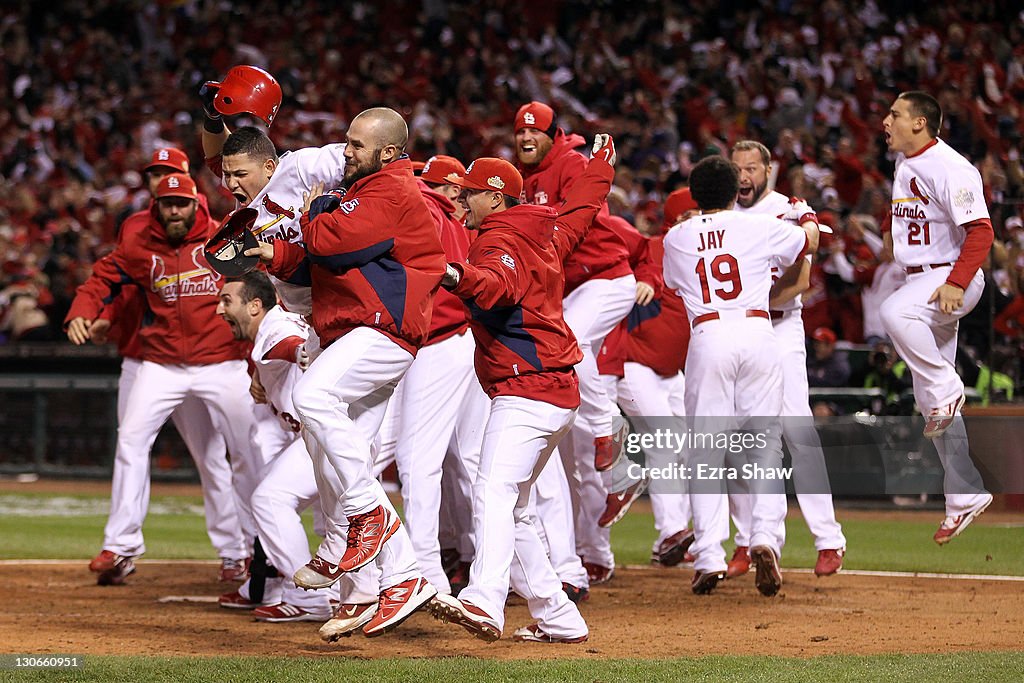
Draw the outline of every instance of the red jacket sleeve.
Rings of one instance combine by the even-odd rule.
[[[111,303],[120,293],[124,286],[136,284],[129,274],[126,263],[118,248],[105,257],[94,263],[92,275],[79,287],[64,322],[65,327],[73,318],[82,317],[88,320],[95,320],[105,306]]]
[[[560,211],[555,224],[555,232],[553,243],[558,253],[559,259],[563,260],[584,238],[588,229],[601,208],[610,189],[614,174],[614,168],[600,158],[595,158],[590,161],[584,173],[573,186],[566,198],[565,205]]]
[[[306,212],[300,220],[310,260],[335,272],[363,266],[391,250],[394,244],[394,234],[383,217],[394,214],[388,210],[392,200],[381,188],[368,188],[355,199],[344,201],[334,211],[320,214],[310,221]]]
[[[279,279],[287,282],[300,268],[307,259],[307,252],[301,245],[281,240],[274,240],[274,255],[272,261],[267,267],[267,271]],[[305,220],[305,213],[302,220]]]
[[[498,306],[511,306],[521,301],[528,288],[528,276],[524,271],[526,264],[516,262],[515,255],[497,245],[482,251],[482,258],[477,259],[475,264],[457,263],[450,264],[460,272],[460,282],[452,292],[463,299],[472,299],[481,308],[488,309]]]
[[[264,354],[262,360],[281,360],[289,362],[296,362],[297,349],[305,344],[305,339],[298,336],[291,336],[282,340],[271,349]]]
[[[994,233],[990,219],[986,218],[970,222],[963,226],[967,233],[960,255],[956,262],[952,271],[947,278],[946,282],[965,290],[982,264],[990,251],[994,238]]]

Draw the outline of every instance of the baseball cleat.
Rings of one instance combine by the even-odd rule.
[[[570,601],[577,605],[588,600],[590,596],[588,588],[575,586],[566,582],[562,582],[562,589],[566,594]]]
[[[368,637],[375,637],[395,629],[415,612],[426,605],[437,593],[436,589],[424,578],[418,577],[400,583],[385,589],[380,594],[377,611],[366,623],[362,632]]]
[[[431,602],[428,609],[435,618],[443,622],[456,624],[462,627],[474,636],[487,642],[497,641],[501,636],[501,630],[491,616],[480,608],[467,601],[443,594],[437,594]]]
[[[735,578],[745,574],[750,570],[751,559],[749,553],[749,548],[746,546],[737,546],[732,557],[727,564],[726,578]]]
[[[710,594],[717,585],[717,583],[725,578],[725,571],[711,572],[696,571],[691,581],[691,589],[694,594],[701,595],[705,595]]]
[[[218,602],[219,606],[227,609],[250,610],[261,606],[261,603],[255,602],[244,596],[237,590],[232,592],[223,594],[218,598]]]
[[[220,582],[230,582],[234,581],[243,582],[248,578],[251,558],[239,559],[222,558],[221,564],[218,577]]]
[[[321,626],[318,633],[325,642],[334,642],[343,637],[349,637],[358,629],[367,623],[377,613],[378,603],[361,604],[347,603],[338,606],[332,618]]]
[[[593,563],[583,562],[583,567],[587,572],[590,585],[598,585],[609,582],[614,575],[614,567],[608,567]]]
[[[845,552],[845,548],[827,549],[819,551],[817,561],[814,568],[815,575],[819,577],[833,575],[837,573],[842,569],[843,559]]]
[[[512,640],[518,642],[556,643],[567,644],[575,644],[587,642],[589,634],[573,637],[563,637],[553,636],[543,632],[539,625],[535,623],[518,629],[513,633]]]
[[[599,473],[611,469],[623,455],[626,439],[630,431],[628,423],[621,419],[622,425],[611,435],[594,438],[595,456],[595,468]]]
[[[992,494],[986,494],[986,499],[980,504],[968,512],[955,516],[947,516],[942,523],[934,535],[933,540],[940,545],[944,545],[960,534],[975,518],[983,513],[990,505],[993,501]]]
[[[696,537],[692,529],[685,529],[665,539],[659,546],[656,553],[656,562],[666,567],[672,567],[677,565],[684,561],[687,552]]]
[[[755,585],[761,594],[769,597],[776,595],[782,586],[782,577],[776,554],[769,546],[759,545],[750,548],[750,556],[755,568]]]
[[[349,525],[346,550],[337,566],[342,573],[354,571],[373,561],[377,557],[385,542],[401,527],[401,521],[389,508],[380,505],[369,512],[348,517]]]
[[[279,604],[258,607],[252,612],[256,621],[270,622],[272,623],[306,621],[322,621],[331,615],[321,611],[312,611],[287,603],[277,603]]]
[[[608,493],[606,500],[606,506],[598,520],[598,527],[609,528],[623,518],[633,503],[637,500],[647,487],[649,481],[643,477],[620,493]]]
[[[333,564],[323,559],[318,554],[308,563],[297,570],[292,579],[297,586],[306,590],[315,590],[328,587],[334,584],[344,572],[338,564]]]
[[[89,564],[90,571],[97,573],[97,585],[103,586],[116,585],[123,585],[127,577],[136,571],[134,557],[118,555],[108,550],[103,550]]]
[[[927,438],[936,438],[942,435],[953,423],[957,414],[961,409],[965,402],[965,396],[961,395],[957,400],[940,408],[936,408],[930,411],[926,418],[926,423],[923,432],[923,436]]]

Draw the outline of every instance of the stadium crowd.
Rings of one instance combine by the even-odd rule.
[[[375,103],[395,107],[410,121],[413,159],[444,153],[468,160],[483,155],[512,157],[511,121],[518,105],[534,99],[554,104],[562,128],[587,135],[601,128],[614,132],[621,158],[609,202],[612,209],[645,233],[659,230],[664,196],[685,183],[692,164],[745,138],[763,140],[773,152],[773,180],[779,192],[805,197],[837,234],[822,241],[803,309],[808,339],[821,327],[838,340],[886,349],[874,310],[886,291],[891,264],[880,263],[877,234],[887,212],[893,162],[880,135],[880,124],[896,92],[917,87],[935,93],[946,115],[941,136],[980,168],[996,234],[983,301],[962,324],[965,361],[984,360],[1017,378],[1024,335],[1024,173],[1020,157],[1024,118],[1024,16],[1013,2],[972,3],[961,0],[923,7],[910,2],[741,2],[728,14],[707,0],[689,3],[502,0],[485,4],[390,0],[351,3],[194,1],[152,3],[72,0],[55,6],[26,2],[6,4],[0,15],[0,335],[5,342],[55,339],[76,287],[88,276],[93,261],[111,249],[121,220],[149,200],[141,172],[154,148],[171,144],[200,160],[202,117],[194,94],[202,81],[242,62],[264,66],[280,79],[286,101],[270,135],[281,150],[337,141],[354,114]],[[231,209],[232,200],[211,173],[195,162],[193,172],[217,217]]]

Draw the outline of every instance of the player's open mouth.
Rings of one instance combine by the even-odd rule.
[[[536,145],[531,143],[527,143],[520,146],[520,150],[523,152],[528,154],[536,151]]]
[[[753,189],[752,187],[739,187],[739,196],[746,198],[752,195]]]
[[[233,195],[238,202],[242,204],[247,204],[249,200],[247,196],[240,192],[234,192]]]

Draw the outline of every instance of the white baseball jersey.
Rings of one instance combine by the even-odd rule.
[[[892,238],[896,263],[903,267],[957,262],[967,232],[960,226],[979,219],[989,218],[980,173],[971,163],[942,140],[938,138],[921,152],[908,157],[901,154],[897,158],[892,194]]]
[[[275,306],[267,312],[260,325],[254,341],[251,357],[257,368],[261,382],[266,392],[268,402],[272,410],[281,420],[288,432],[299,433],[300,425],[292,400],[292,393],[295,385],[302,375],[302,371],[296,363],[288,360],[267,359],[266,355],[281,342],[291,337],[298,337],[305,341],[309,335],[311,330],[300,315],[287,312],[279,306]]]
[[[773,190],[752,206],[748,208],[741,207],[737,202],[734,209],[741,213],[764,215],[769,215],[779,218],[790,210],[789,197]],[[799,295],[783,303],[773,307],[773,310],[784,311],[802,310],[802,296]],[[780,277],[787,268],[776,260],[772,265],[771,270],[773,283]],[[805,258],[809,261],[813,258],[813,254],[807,254]]]
[[[277,168],[265,187],[247,206],[259,212],[252,231],[260,241],[281,240],[298,244],[303,241],[300,219],[304,202],[303,193],[308,193],[314,184],[323,183],[326,190],[339,187],[344,177],[345,161],[344,155],[345,143],[337,143],[319,147],[306,148],[281,155]],[[288,283],[269,276],[288,311],[306,315],[311,313],[310,286]]]
[[[696,216],[672,228],[664,239],[664,279],[667,286],[676,290],[684,300],[691,321],[702,314],[734,310],[768,310],[772,258],[787,267],[803,254],[807,241],[805,231],[791,224],[772,217],[726,210]]]

